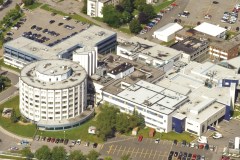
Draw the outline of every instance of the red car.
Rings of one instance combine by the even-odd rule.
[[[138,140],[140,143],[142,141],[143,137],[142,135],[139,135]]]
[[[54,143],[55,142],[55,138],[51,138],[51,142]]]
[[[194,154],[192,156],[192,160],[196,160],[197,156],[198,155]]]

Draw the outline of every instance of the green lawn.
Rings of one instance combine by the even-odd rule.
[[[154,9],[156,13],[157,13],[167,7],[175,1],[176,0],[163,0],[165,1],[160,4],[156,5],[154,5]]]
[[[84,141],[95,142],[100,143],[104,141],[95,135],[89,134],[88,135],[88,130],[89,126],[96,126],[96,123],[95,118],[94,118],[79,126],[79,127],[68,130],[65,130],[65,138],[69,139],[74,140],[80,139]],[[36,134],[48,137],[64,138],[64,131],[38,131],[38,133]]]
[[[36,128],[34,124],[30,124],[22,125],[18,123],[12,123],[9,118],[5,118],[0,115],[0,125],[5,129],[15,134],[25,137],[29,137],[29,138],[33,137],[34,134],[36,130]],[[1,110],[6,107],[11,108],[12,108],[16,111],[16,115],[19,116],[20,116],[19,105],[19,96],[16,96],[1,105],[0,106],[0,110]]]
[[[75,14],[71,15],[55,9],[48,5],[49,4],[45,4],[40,7],[40,8],[44,10],[56,13],[63,16],[70,16],[70,17],[79,21],[85,22],[91,24],[95,24],[91,21],[90,21],[83,17],[77,14]]]
[[[0,59],[0,68],[2,66],[9,69],[13,70],[20,73],[21,70],[17,68],[13,67],[9,65],[5,64],[3,59]]]
[[[37,8],[42,5],[42,3],[36,2],[35,1],[32,5],[26,6],[24,7],[32,10],[33,10]]]
[[[117,29],[120,30],[122,32],[126,33],[131,35],[132,34],[130,30],[128,25],[124,25],[119,28]]]
[[[185,140],[188,142],[194,141],[193,140],[197,137],[195,136],[194,136],[187,132],[180,133],[172,132],[174,131],[167,133],[162,133],[156,132],[156,133],[153,138],[159,138],[163,140],[170,140],[172,141],[176,139],[177,140],[180,142],[180,141]],[[147,138],[149,137],[148,133],[149,135],[149,128],[144,128],[146,129],[141,129],[138,133],[138,135],[144,135],[142,136]]]

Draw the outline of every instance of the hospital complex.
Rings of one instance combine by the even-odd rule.
[[[52,46],[48,46],[23,37],[18,38],[4,44],[4,63],[22,69],[19,79],[20,111],[23,116],[34,123],[42,130],[61,130],[79,126],[93,116],[95,107],[103,103],[107,102],[121,111],[130,114],[135,110],[144,117],[146,126],[153,128],[159,132],[167,132],[174,131],[179,133],[186,131],[199,136],[209,129],[215,128],[220,121],[225,120],[229,121],[235,104],[238,100],[240,73],[240,57],[228,55],[227,51],[218,51],[217,47],[198,37],[202,28],[198,26],[192,35],[187,37],[182,36],[184,32],[191,32],[180,30],[175,36],[177,43],[168,47],[136,37],[128,39],[119,38],[116,33],[96,26],[90,27],[63,41]],[[213,39],[224,37],[226,30],[222,30]],[[212,56],[223,58],[219,61],[206,59]]]

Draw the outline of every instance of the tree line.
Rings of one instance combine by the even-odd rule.
[[[133,128],[138,127],[142,128],[145,127],[145,123],[144,118],[141,114],[139,114],[134,110],[132,114],[132,115],[124,113],[121,113],[119,109],[110,105],[106,103],[100,108],[101,111],[97,117],[97,124],[98,136],[105,140],[108,138],[114,137],[116,131],[117,132],[122,133],[126,133],[130,132]]]

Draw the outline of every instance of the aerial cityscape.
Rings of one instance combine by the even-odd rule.
[[[240,21],[237,16],[240,11],[240,1],[236,0],[87,0],[0,0],[0,160],[7,160],[240,160]]]

